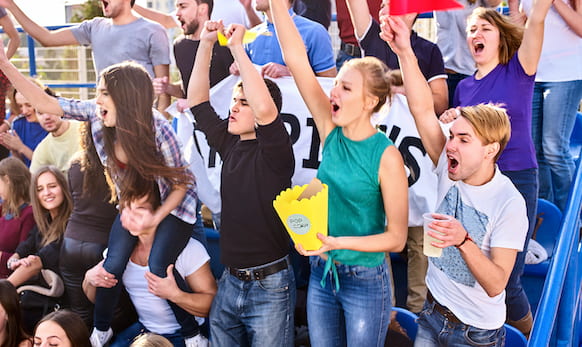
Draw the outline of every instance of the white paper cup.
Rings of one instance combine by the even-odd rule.
[[[442,242],[428,235],[428,230],[439,233],[433,229],[431,229],[427,226],[432,222],[437,220],[444,221],[452,219],[448,216],[442,216],[442,215],[438,218],[434,218],[431,213],[424,213],[423,216],[424,223],[423,226],[424,233],[423,248],[423,252],[425,256],[432,257],[440,257],[442,254],[442,248],[436,247],[431,244],[431,242],[435,242],[439,243]]]

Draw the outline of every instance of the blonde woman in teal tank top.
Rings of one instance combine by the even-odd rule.
[[[341,69],[329,96],[325,94],[311,69],[304,45],[287,11],[287,0],[270,0],[270,9],[285,61],[313,117],[323,146],[322,161],[318,171],[318,178],[329,186],[329,199],[328,236],[318,235],[324,245],[317,251],[306,251],[299,245],[295,246],[302,255],[310,256],[311,268],[307,307],[310,341],[313,346],[384,346],[386,332],[390,317],[391,303],[390,278],[384,252],[402,251],[406,241],[408,218],[407,180],[401,155],[390,140],[371,125],[370,116],[382,107],[390,91],[390,84],[386,77],[387,67],[377,59],[370,57],[348,61]]]

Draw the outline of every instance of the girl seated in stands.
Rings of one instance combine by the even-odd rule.
[[[10,274],[8,267],[4,265],[13,254],[19,243],[25,240],[35,224],[32,208],[29,204],[30,173],[28,169],[21,160],[14,157],[9,157],[0,161],[0,198],[3,202],[0,206],[0,278],[7,278]]]
[[[69,347],[91,347],[88,330],[78,315],[68,310],[58,310],[47,315],[39,322],[35,330],[34,337],[34,346],[46,347],[50,346]]]
[[[7,278],[16,288],[27,282],[43,286],[47,286],[37,276],[43,268],[59,274],[59,254],[66,225],[72,209],[72,200],[68,189],[66,180],[60,170],[52,166],[46,166],[41,168],[33,175],[30,191],[31,200],[36,226],[30,232],[27,239],[19,245],[6,264],[13,273]],[[25,311],[25,319],[26,327],[30,329],[42,316],[42,312],[35,312]]]
[[[0,346],[5,347],[32,347],[32,341],[26,334],[21,324],[21,313],[19,301],[19,297],[14,286],[8,280],[0,280]]]

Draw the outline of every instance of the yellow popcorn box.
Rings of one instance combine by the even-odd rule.
[[[328,235],[328,186],[322,183],[315,177],[308,185],[296,186],[285,190],[280,193],[273,202],[274,207],[294,242],[302,245],[305,250],[316,250],[322,247],[322,243],[317,237],[317,233]]]

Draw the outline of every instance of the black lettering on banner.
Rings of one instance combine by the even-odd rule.
[[[320,162],[318,157],[319,157],[320,138],[314,122],[313,118],[306,118],[306,125],[312,128],[312,135],[310,148],[309,153],[309,158],[303,160],[302,168],[318,169]]]
[[[412,154],[409,147],[415,147],[421,152],[423,156],[426,155],[426,151],[423,146],[420,138],[413,137],[407,136],[409,137],[404,137],[398,146],[398,149],[402,156],[405,166],[409,169],[408,186],[410,187],[416,183],[420,176],[420,167],[416,159]],[[391,141],[395,143],[401,131],[400,127],[394,125],[391,130],[389,137]],[[387,129],[386,125],[379,125],[378,128],[382,131],[386,133]]]
[[[290,126],[290,134],[289,134],[292,144],[295,144],[298,140],[301,132],[300,125],[299,121],[295,115],[287,113],[281,113],[282,120]]]

